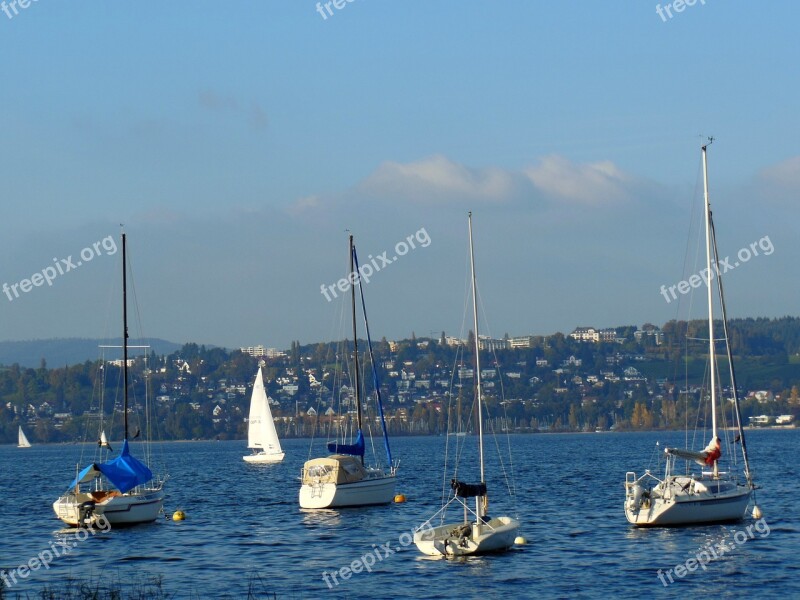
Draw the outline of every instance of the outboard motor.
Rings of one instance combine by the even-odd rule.
[[[93,523],[95,507],[96,505],[95,501],[90,500],[80,504],[78,507],[78,513],[79,517],[78,522],[78,527],[88,527]]]

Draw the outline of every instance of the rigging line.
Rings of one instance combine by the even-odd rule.
[[[742,454],[745,467],[745,475],[749,485],[753,491],[755,500],[755,487],[753,484],[746,447],[746,441],[741,419],[741,415],[736,386],[735,370],[730,342],[730,337],[727,319],[727,314],[722,277],[718,272],[717,279],[717,283],[719,294],[719,299],[722,315],[723,331],[726,344],[726,352],[728,359],[730,372],[732,393],[733,395],[737,426],[742,450]],[[714,223],[711,214],[709,217],[715,261],[718,266],[719,259],[716,235]]]
[[[384,439],[385,448],[390,469],[394,470],[394,463],[392,459],[384,413],[380,391],[380,384],[374,357],[373,349],[368,322],[364,294],[364,287],[359,276],[357,280],[358,284],[367,341],[368,351],[372,369],[373,381],[377,403]],[[354,244],[352,250],[355,267],[355,272],[360,274],[356,248]]]
[[[513,455],[511,451],[510,435],[508,431],[508,420],[506,406],[501,402],[504,418],[506,422],[506,434],[511,472],[511,486],[506,478],[506,485],[515,500],[515,508],[516,506],[516,499],[515,488],[513,488]],[[501,394],[501,399],[505,400],[504,390],[504,386],[502,378],[502,372],[500,368],[496,350],[491,342],[489,343],[494,361],[495,370],[500,382]],[[480,290],[476,282],[476,291],[481,309],[486,330],[490,340],[492,339],[492,333],[488,321],[485,308]],[[499,447],[495,438],[498,454],[502,465],[502,458]],[[486,410],[489,419],[488,404]]]
[[[462,342],[466,337],[468,341],[467,324],[471,284],[470,255],[468,251],[465,255],[465,267],[462,313],[462,321],[458,337],[459,341],[453,367],[453,378],[460,360],[463,366],[463,360],[466,355],[466,346]],[[442,495],[443,501],[450,496],[450,489],[448,485],[448,473],[449,457],[448,453],[449,441],[447,439],[444,466]],[[461,457],[466,445],[466,435],[463,440],[456,439],[456,448],[455,452],[453,477],[458,478],[458,467],[460,463]],[[474,395],[467,421],[467,431],[471,425],[475,400]],[[459,383],[462,387],[460,389],[463,393],[463,381],[459,373]]]

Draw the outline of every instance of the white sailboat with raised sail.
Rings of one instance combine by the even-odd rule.
[[[122,251],[123,357],[122,370],[124,436],[119,455],[108,462],[93,462],[78,473],[66,492],[54,502],[53,506],[56,516],[68,525],[80,527],[87,526],[101,516],[113,526],[138,524],[155,521],[162,509],[165,495],[163,488],[165,479],[156,479],[148,465],[131,455],[129,445],[128,410],[129,405],[128,390],[128,340],[127,299],[126,236],[123,232],[121,239]],[[103,431],[97,446],[111,450]],[[81,489],[81,484],[89,484],[86,490]]]
[[[666,447],[665,452],[666,464],[664,478],[660,479],[647,470],[642,476],[637,478],[635,472],[627,472],[625,484],[625,513],[628,521],[637,526],[673,526],[733,521],[743,518],[755,489],[750,469],[740,411],[732,353],[730,347],[721,272],[717,268],[719,261],[709,196],[707,164],[707,148],[714,139],[710,138],[708,143],[702,146],[702,156],[704,183],[704,213],[706,244],[706,277],[708,309],[708,341],[710,384],[709,394],[711,406],[711,440],[702,451]],[[718,404],[722,394],[718,389],[715,340],[713,274],[716,274],[716,284],[722,315],[723,330],[730,372],[736,423],[744,468],[744,480],[740,479],[731,467],[726,471],[719,470],[723,444],[719,436],[728,433],[718,427]],[[687,469],[683,472],[675,468],[678,459],[686,460]],[[691,473],[689,467],[693,462],[701,466],[700,472]],[[754,518],[760,518],[760,511],[756,505],[753,510]]]
[[[352,507],[387,504],[394,499],[397,464],[393,462],[377,376],[365,306],[363,288],[360,284],[358,258],[351,234],[349,240],[352,321],[354,348],[354,389],[357,427],[355,440],[351,444],[329,443],[328,448],[332,455],[307,461],[304,465],[301,478],[302,482],[299,494],[299,507],[310,509]],[[365,451],[365,441],[362,429],[362,404],[356,314],[355,287],[359,288],[369,354],[371,359],[375,398],[382,430],[387,462],[387,466],[367,466],[364,459]]]
[[[253,450],[252,454],[242,457],[246,462],[255,463],[272,463],[282,461],[285,456],[279,441],[263,380],[262,369],[259,367],[252,393],[248,421],[248,448]]]
[[[483,418],[482,413],[483,395],[481,375],[475,267],[473,245],[471,211],[468,216],[474,338],[478,439],[478,448],[480,472],[480,483],[470,484],[455,479],[451,480],[451,497],[439,511],[418,528],[414,535],[414,541],[419,550],[426,555],[452,557],[474,555],[507,551],[514,545],[519,527],[519,521],[513,517],[503,516],[491,518],[487,515],[488,495],[485,475]],[[431,522],[440,515],[443,522],[448,507],[454,503],[463,506],[463,521],[431,527]],[[474,511],[469,505],[468,498],[475,498]]]
[[[18,433],[18,448],[27,448],[31,447],[31,445],[23,430],[20,425]]]

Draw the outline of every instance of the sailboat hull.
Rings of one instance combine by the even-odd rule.
[[[301,508],[314,509],[352,507],[387,504],[392,502],[394,498],[396,485],[396,476],[386,476],[366,479],[351,483],[304,483],[301,487],[299,495],[299,503]]]
[[[163,504],[165,495],[163,489],[147,489],[137,493],[120,494],[112,491],[110,496],[95,504],[94,513],[98,517],[102,516],[112,527],[152,522],[156,520],[163,509]],[[97,493],[93,495],[84,493],[77,494],[70,492],[58,499],[53,505],[56,516],[68,525],[74,527],[79,525],[79,504],[97,498]]]
[[[421,552],[430,556],[454,557],[505,552],[513,547],[519,528],[519,522],[515,519],[503,516],[492,519],[484,525],[473,523],[466,526],[470,528],[468,533],[463,531],[464,523],[450,524],[416,532],[414,538],[414,543]]]
[[[243,460],[249,463],[256,463],[260,464],[267,463],[272,463],[281,462],[285,456],[285,452],[281,452],[279,453],[268,454],[266,453],[258,453],[250,455],[243,456]]]
[[[695,480],[684,476],[674,476],[656,486],[643,495],[637,493],[634,486],[626,485],[628,490],[625,511],[627,519],[631,524],[641,527],[664,526],[675,526],[738,521],[744,518],[750,500],[751,490],[746,486],[732,482]]]

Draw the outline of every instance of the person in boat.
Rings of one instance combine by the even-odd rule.
[[[707,466],[713,466],[716,461],[720,458],[721,454],[721,441],[719,437],[717,437],[711,441],[704,451],[706,455],[705,462]]]

